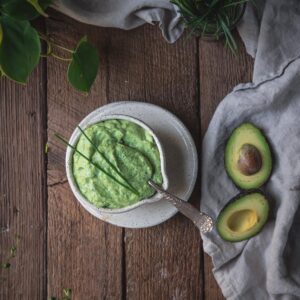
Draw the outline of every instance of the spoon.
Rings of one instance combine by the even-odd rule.
[[[155,189],[161,196],[171,204],[176,207],[179,211],[193,222],[195,226],[199,229],[201,233],[205,233],[209,232],[213,229],[214,223],[211,217],[206,214],[199,211],[193,206],[189,203],[188,203],[177,197],[169,193],[160,187],[151,180],[149,180],[148,183],[151,187]]]

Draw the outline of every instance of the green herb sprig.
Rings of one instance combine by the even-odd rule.
[[[62,298],[59,299],[61,300],[71,300],[72,294],[72,290],[70,288],[67,288],[63,289],[63,294]],[[47,300],[60,300],[57,298],[52,296],[53,297],[51,297]]]
[[[49,150],[49,145],[47,142],[45,145],[44,153],[47,155]]]
[[[17,236],[16,239],[15,244],[12,246],[11,246],[9,254],[6,260],[7,261],[0,264],[2,270],[3,269],[9,269],[11,265],[11,261],[16,255],[17,251],[20,241],[20,236]]]
[[[96,77],[99,65],[99,57],[97,49],[87,41],[86,37],[82,38],[74,49],[69,49],[58,44],[54,41],[50,37],[39,32],[31,25],[31,21],[40,16],[49,17],[44,10],[51,4],[52,0],[0,0],[0,76],[4,76],[18,83],[26,84],[29,76],[38,64],[41,57],[52,57],[59,60],[69,62],[67,75],[69,81],[74,88],[85,93],[89,92]],[[41,40],[47,43],[47,52],[44,54],[41,53]],[[57,53],[58,49],[65,52],[68,56],[63,57]]]
[[[125,181],[128,186],[129,187],[133,190],[134,190],[138,193],[136,190],[128,181],[119,171],[105,156],[103,153],[101,153],[97,146],[92,142],[94,141],[91,140],[80,126],[77,126],[78,128],[84,136],[94,148],[99,154],[104,161],[117,173],[120,178]]]
[[[136,195],[139,196],[139,195],[138,191],[131,187],[126,185],[120,181],[115,177],[111,174],[106,171],[98,165],[95,163],[89,158],[82,153],[75,147],[73,145],[69,144],[67,140],[62,137],[58,134],[56,132],[55,137],[57,138],[65,144],[71,148],[82,157],[88,161],[91,164],[107,176],[123,187],[130,191]]]
[[[234,38],[231,32],[232,27],[236,24],[240,17],[243,6],[248,0],[207,0],[172,0],[171,2],[177,6],[184,22],[186,27],[190,30],[190,34],[196,34],[202,36],[202,37],[211,36],[216,39],[225,38],[225,45],[227,46],[235,53],[238,47]]]

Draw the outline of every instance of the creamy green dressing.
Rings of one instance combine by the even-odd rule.
[[[93,125],[89,127],[84,131],[89,138],[98,149],[99,153],[82,133],[77,144],[77,149],[105,171],[127,186],[126,180],[138,193],[138,195],[118,183],[85,159],[79,154],[75,152],[73,155],[73,174],[79,189],[84,197],[90,202],[96,206],[114,209],[128,206],[153,195],[154,191],[147,183],[150,178],[158,184],[162,184],[161,165],[159,151],[151,133],[135,123],[121,119],[111,119]],[[122,175],[122,177],[104,160],[103,155]]]

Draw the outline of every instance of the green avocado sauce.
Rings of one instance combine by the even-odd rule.
[[[110,119],[93,125],[84,130],[85,133],[97,148],[98,152],[87,138],[82,134],[79,138],[76,149],[94,162],[92,164],[76,152],[73,155],[73,174],[78,187],[83,196],[91,203],[98,207],[115,209],[129,206],[141,200],[152,196],[155,192],[148,184],[148,180],[151,179],[158,184],[162,184],[163,180],[161,172],[161,164],[159,151],[151,133],[135,123],[121,119]],[[100,167],[124,185],[128,187],[128,182],[138,192],[136,193],[120,184],[115,180],[97,168],[94,164]],[[114,168],[106,161],[108,160],[115,168]]]

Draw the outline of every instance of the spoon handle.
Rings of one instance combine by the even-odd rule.
[[[202,233],[210,232],[213,228],[213,221],[211,217],[206,214],[201,212],[189,203],[188,203],[164,190],[152,181],[151,180],[147,183],[152,187],[165,199],[171,204],[177,208],[181,213],[191,220],[198,228]]]

